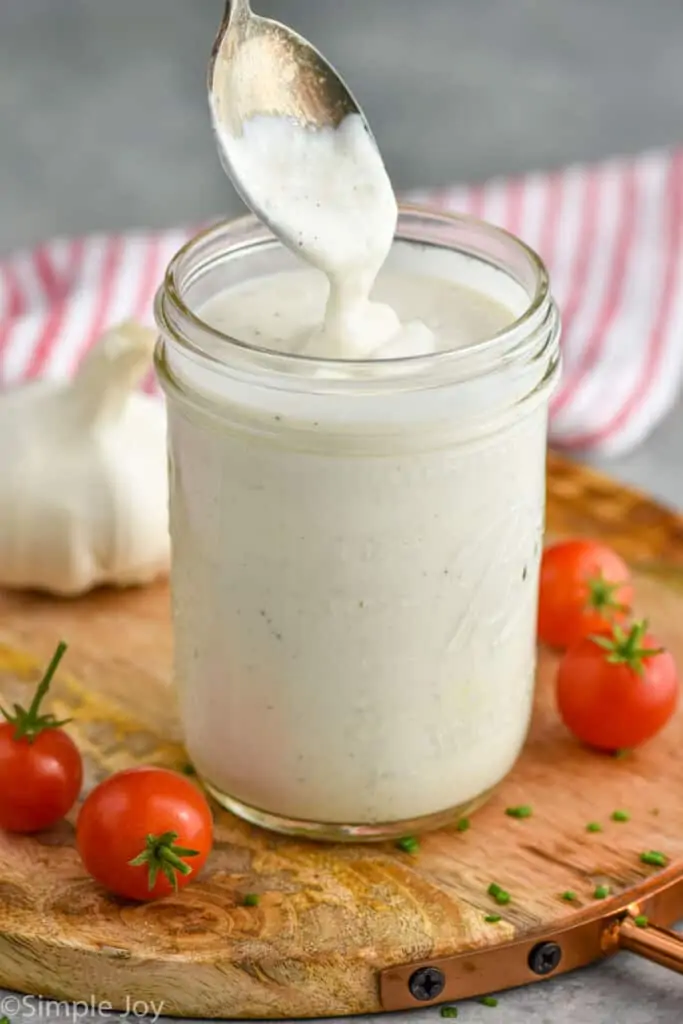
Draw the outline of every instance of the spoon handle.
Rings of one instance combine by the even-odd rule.
[[[235,25],[239,21],[245,25],[252,16],[250,0],[226,0],[223,16],[212,48],[208,72],[209,90],[210,90],[218,55],[224,40],[228,35],[231,25]]]
[[[224,21],[227,22],[232,18],[250,16],[252,12],[250,4],[250,0],[227,0]]]

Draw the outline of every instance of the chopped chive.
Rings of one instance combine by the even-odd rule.
[[[255,907],[259,905],[260,901],[260,895],[253,893],[249,893],[244,896],[243,905],[247,907]]]
[[[589,822],[586,826],[586,831],[590,833],[598,833],[603,831],[602,825],[597,822]]]
[[[567,890],[561,894],[561,899],[568,902],[572,902],[577,900],[577,895],[575,892]]]
[[[611,816],[611,821],[623,823],[630,821],[630,815],[628,811],[622,810],[614,810]]]
[[[638,915],[633,918],[634,924],[639,928],[646,928],[649,923],[649,918],[645,915]]]
[[[610,887],[606,885],[600,885],[596,887],[593,895],[595,899],[601,900],[607,898],[610,894]]]
[[[195,766],[188,762],[188,763],[184,764],[181,769],[181,773],[188,776],[196,776],[196,771]]]
[[[455,1006],[443,1006],[440,1010],[441,1017],[446,1018],[458,1018],[458,1008]]]
[[[486,923],[494,924],[501,921],[501,915],[495,914],[490,914],[486,915],[484,919]]]
[[[399,849],[406,853],[415,854],[419,851],[420,847],[418,839],[413,836],[407,836],[398,840],[395,845]]]
[[[521,805],[519,806],[507,808],[505,812],[507,816],[519,819],[523,819],[531,817],[533,812],[531,806],[527,805]]]
[[[488,894],[494,898],[499,905],[506,905],[511,901],[511,897],[509,893],[494,883],[488,888]]]
[[[613,756],[616,759],[624,759],[628,757],[632,752],[630,748],[621,748],[614,751]]]
[[[456,825],[456,830],[459,832],[465,832],[469,830],[471,826],[471,823],[469,818],[464,817],[464,818],[459,819]]]
[[[640,854],[640,861],[643,863],[651,866],[664,867],[668,864],[668,857],[662,853],[657,851],[647,851]]]
[[[485,996],[480,1000],[480,1004],[489,1007],[494,1008],[498,1006],[498,1001],[495,997],[489,996]]]
[[[493,897],[499,905],[507,905],[511,900],[510,894],[495,883],[491,883],[487,891],[489,895]]]

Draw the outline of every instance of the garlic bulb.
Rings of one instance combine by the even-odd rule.
[[[72,382],[37,380],[0,395],[0,586],[46,590],[61,595],[78,595],[104,583],[123,586],[145,583],[168,571],[170,556],[165,409],[159,401],[134,389],[151,367],[155,333],[131,322],[108,331],[87,354]]]

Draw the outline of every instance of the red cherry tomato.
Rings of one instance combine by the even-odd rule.
[[[557,700],[561,718],[573,734],[587,745],[609,752],[636,747],[656,735],[673,716],[679,697],[679,680],[674,659],[646,630],[646,623],[637,623],[627,633],[617,626],[608,634],[593,639],[585,638],[565,653],[560,663],[557,676]]]
[[[77,823],[77,847],[85,868],[101,884],[113,893],[133,900],[146,901],[166,896],[194,879],[204,864],[212,847],[213,821],[208,802],[197,786],[184,776],[164,768],[141,767],[119,772],[106,779],[89,794],[82,806]]]
[[[548,547],[543,554],[540,577],[538,635],[541,641],[553,647],[567,648],[582,638],[608,629],[612,624],[625,622],[634,599],[629,568],[620,556],[610,548],[598,542],[578,539],[558,543]]]
[[[49,828],[66,815],[77,800],[81,788],[83,771],[81,756],[73,741],[60,727],[53,715],[40,715],[40,706],[66,648],[62,642],[58,647],[28,709],[15,706],[13,715],[3,709],[6,721],[0,727],[0,828],[13,832],[30,833]]]

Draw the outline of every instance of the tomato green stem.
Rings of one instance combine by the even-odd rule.
[[[650,648],[642,646],[648,626],[648,622],[644,620],[633,624],[627,633],[615,624],[612,630],[612,636],[591,636],[591,640],[606,652],[606,660],[612,664],[625,664],[640,676],[644,674],[644,661],[662,653],[665,648]]]
[[[601,572],[598,576],[587,578],[588,596],[586,604],[587,609],[601,613],[624,613],[628,612],[628,607],[617,600],[616,595],[622,584],[609,582]]]
[[[58,720],[51,714],[39,715],[40,706],[47,693],[59,664],[68,646],[62,640],[58,645],[48,666],[36,690],[28,710],[24,709],[21,705],[14,704],[14,715],[0,707],[0,712],[7,722],[15,726],[15,740],[26,739],[31,743],[43,730],[58,728],[66,724],[70,719]]]
[[[178,888],[178,874],[185,876],[189,875],[193,868],[181,858],[198,856],[199,851],[184,848],[176,845],[178,834],[174,832],[166,832],[159,836],[149,834],[146,838],[145,846],[141,853],[128,862],[132,866],[148,866],[148,886],[150,891],[154,888],[160,870],[176,892]]]

